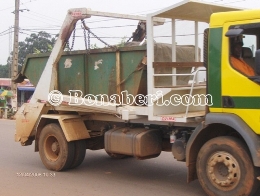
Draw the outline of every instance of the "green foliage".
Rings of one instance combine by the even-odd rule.
[[[10,78],[10,64],[6,64],[8,65],[0,65],[0,78]]]
[[[28,54],[37,53],[37,54],[42,53],[51,52],[53,47],[55,43],[56,37],[52,37],[49,33],[42,31],[38,32],[38,34],[34,33],[33,33],[22,42],[19,42],[19,49],[18,60],[18,64],[21,65],[23,64],[25,59]]]
[[[123,47],[125,45],[127,37],[125,35],[121,40],[119,44],[116,45],[119,47]]]
[[[99,48],[96,43],[94,44],[92,44],[90,45],[90,49],[98,49]]]

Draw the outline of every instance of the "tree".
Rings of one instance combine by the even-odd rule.
[[[10,78],[10,64],[6,64],[8,65],[0,65],[0,78]]]
[[[94,44],[92,44],[90,45],[90,49],[98,49],[99,48],[95,42]]]
[[[119,47],[123,47],[125,45],[127,37],[125,35],[122,39],[121,37],[121,40],[119,44],[116,45]]]
[[[48,33],[43,31],[41,31],[37,34],[33,33],[22,42],[19,42],[19,46],[18,63],[19,65],[23,65],[24,62],[26,57],[28,54],[37,53],[42,53],[51,52],[56,40],[57,36],[53,37]]]

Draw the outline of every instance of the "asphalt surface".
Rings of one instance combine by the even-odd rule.
[[[80,195],[93,196],[183,196],[206,196],[197,180],[187,185],[186,181],[187,169],[185,163],[175,161],[170,153],[163,152],[159,157],[153,159],[143,160],[137,160],[134,158],[129,158],[118,160],[111,159],[104,150],[94,151],[87,150],[85,159],[81,165],[76,169],[63,172],[55,172],[47,170],[41,162],[38,152],[34,152],[34,145],[24,147],[14,141],[15,127],[15,120],[0,120],[0,196],[25,196],[35,195],[39,196],[43,195],[54,196],[76,196]]]

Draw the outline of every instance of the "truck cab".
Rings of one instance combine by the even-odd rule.
[[[209,91],[214,97],[214,104],[210,108],[210,113],[219,113],[217,112],[234,114],[240,117],[256,134],[260,134],[258,126],[260,113],[259,106],[260,86],[256,79],[259,73],[257,69],[259,66],[255,60],[256,52],[260,47],[259,42],[260,22],[257,18],[258,11],[252,10],[244,10],[240,12],[217,13],[212,15],[210,25],[208,63],[208,77]],[[242,49],[240,58],[254,70],[255,75],[249,75],[240,71],[233,65],[231,60],[232,56],[232,45],[237,39],[242,45]]]
[[[259,131],[259,102],[260,98],[259,73],[259,55],[258,51],[259,47],[259,10],[245,10],[233,7],[221,7],[215,4],[202,3],[195,1],[184,1],[152,14],[148,15],[148,67],[154,65],[153,52],[153,43],[154,29],[149,23],[149,18],[158,17],[169,18],[172,25],[172,43],[176,43],[176,23],[180,20],[185,20],[194,21],[194,38],[195,48],[198,47],[199,39],[204,40],[203,51],[203,64],[207,71],[206,72],[207,85],[205,90],[206,94],[212,97],[212,104],[206,106],[205,110],[205,118],[195,129],[187,142],[186,151],[186,162],[188,169],[188,182],[198,178],[203,188],[208,195],[252,195],[259,183],[257,180],[260,160]],[[235,40],[239,40],[243,44],[239,61],[247,63],[255,74],[247,75],[237,68],[231,61],[232,51],[232,44]],[[209,23],[209,27],[204,30],[200,29],[198,23]],[[149,69],[148,76],[153,81],[152,77],[156,75],[153,69]],[[151,81],[150,86],[151,92],[154,87]],[[247,179],[245,183],[240,182],[243,179]],[[176,44],[172,44],[173,49]],[[170,63],[174,68],[174,63]],[[201,31],[203,36],[199,35]]]

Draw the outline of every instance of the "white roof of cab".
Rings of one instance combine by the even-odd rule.
[[[170,18],[195,21],[201,22],[205,22],[209,23],[210,17],[212,13],[219,12],[234,11],[243,10],[240,8],[228,6],[225,6],[217,4],[200,1],[192,0],[185,0],[181,2],[168,7],[154,13],[150,14],[150,16],[155,17]]]

